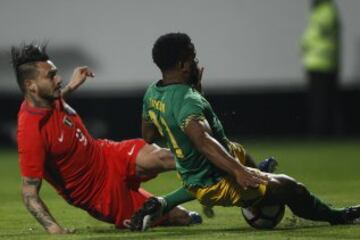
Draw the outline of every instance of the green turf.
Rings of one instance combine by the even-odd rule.
[[[216,217],[212,219],[205,219],[204,224],[198,226],[186,227],[157,228],[145,233],[134,233],[127,231],[118,231],[111,225],[94,220],[84,212],[68,205],[45,183],[42,188],[41,195],[52,213],[62,226],[78,229],[75,234],[66,236],[49,236],[24,208],[20,196],[20,180],[17,162],[17,156],[15,150],[1,150],[0,152],[0,239],[122,239],[262,239],[360,239],[360,225],[332,227],[325,223],[315,223],[296,218],[287,210],[285,218],[275,230],[269,231],[259,231],[251,228],[243,221],[239,208],[229,208],[215,207]],[[338,206],[350,205],[360,203],[360,140],[324,142],[286,141],[245,141],[245,145],[249,152],[259,160],[271,155],[275,156],[280,162],[279,171],[293,176],[308,186],[311,190],[326,201]],[[177,187],[179,183],[174,173],[163,174],[163,175],[156,179],[145,184],[147,189],[157,194],[163,194]],[[199,211],[200,207],[195,201],[184,206],[188,208]]]

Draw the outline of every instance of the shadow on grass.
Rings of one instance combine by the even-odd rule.
[[[225,235],[238,234],[243,237],[251,235],[252,236],[268,236],[270,239],[272,235],[277,236],[281,234],[288,236],[292,235],[294,237],[301,235],[302,236],[313,236],[314,232],[328,228],[334,228],[343,229],[351,227],[359,227],[352,225],[346,225],[332,226],[325,224],[322,225],[318,224],[308,224],[310,225],[305,225],[286,227],[282,227],[271,230],[259,230],[248,227],[228,228],[215,228],[205,225],[193,227],[165,227],[155,228],[145,232],[132,232],[128,230],[118,230],[112,227],[108,228],[98,227],[100,228],[87,228],[77,229],[77,233],[60,237],[66,239],[93,239],[91,240],[134,239],[168,239],[172,238],[185,239],[196,239],[208,235],[211,239],[216,235],[221,238],[222,234],[225,238],[230,237]],[[43,233],[31,233],[27,234],[23,232],[13,234],[4,234],[0,235],[0,239],[23,239],[27,238],[36,239],[47,239],[50,235]],[[341,235],[340,239],[354,239],[354,237]],[[56,239],[61,236],[51,236]]]
[[[158,239],[181,238],[195,239],[199,236],[209,235],[207,236],[221,235],[234,234],[238,233],[240,235],[251,235],[255,236],[260,235],[260,236],[275,235],[283,233],[287,235],[291,233],[291,235],[298,234],[302,234],[304,230],[308,230],[312,232],[312,233],[316,232],[316,229],[334,228],[329,225],[318,225],[313,225],[299,226],[278,228],[271,230],[257,230],[249,227],[231,228],[212,228],[192,227],[165,227],[152,229],[146,232],[131,232],[127,230],[105,229],[89,229],[85,232],[82,233],[86,235],[91,235],[91,239],[95,240],[116,239]],[[348,225],[346,226],[334,226],[337,228],[346,228],[350,226]],[[353,239],[353,237],[348,238],[342,235],[342,239]],[[105,234],[102,236],[93,236],[98,234]]]

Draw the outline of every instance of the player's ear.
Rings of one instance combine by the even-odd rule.
[[[25,89],[28,89],[26,90],[33,93],[36,92],[37,88],[37,86],[33,80],[26,79],[24,82]]]

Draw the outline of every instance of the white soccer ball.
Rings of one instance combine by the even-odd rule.
[[[271,229],[273,228],[279,224],[283,218],[285,211],[285,205],[280,204],[278,205],[273,205],[258,207],[242,208],[242,213],[244,217],[244,218],[248,224],[257,229]]]

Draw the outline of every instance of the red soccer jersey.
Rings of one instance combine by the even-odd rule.
[[[142,139],[135,139],[116,142],[105,140],[96,140],[91,137],[80,118],[73,109],[61,99],[55,101],[51,109],[37,108],[31,107],[25,100],[22,104],[18,116],[18,127],[17,134],[20,168],[22,176],[37,178],[45,178],[70,204],[82,208],[98,219],[113,223],[122,228],[126,219],[130,218],[134,211],[140,207],[149,195],[138,189],[142,179],[136,176],[136,156],[145,143]]]
[[[25,177],[44,178],[71,204],[84,208],[90,207],[101,191],[106,181],[106,162],[103,156],[100,145],[89,134],[77,113],[62,100],[56,100],[51,109],[37,108],[31,107],[25,100],[22,104],[18,116],[18,127],[17,134],[19,157],[21,173]]]

